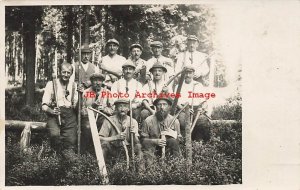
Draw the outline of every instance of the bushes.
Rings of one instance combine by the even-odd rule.
[[[199,184],[203,185],[214,184],[237,184],[242,183],[241,141],[241,123],[234,125],[228,125],[224,123],[214,126],[213,135],[210,141],[206,143],[198,142],[193,142],[193,164],[189,174],[186,170],[186,158],[166,159],[164,164],[157,162],[152,165],[142,172],[136,173],[126,169],[126,164],[124,160],[108,167],[110,184],[119,185],[137,184],[144,185],[157,184],[155,185],[166,184]],[[63,159],[58,155],[54,154],[49,147],[47,139],[43,142],[43,147],[38,145],[33,145],[27,153],[21,154],[19,149],[14,142],[13,137],[7,134],[6,144],[7,146],[6,155],[9,159],[6,159],[6,185],[94,185],[101,184],[98,167],[95,156],[89,154],[78,157],[76,162],[71,163]]]

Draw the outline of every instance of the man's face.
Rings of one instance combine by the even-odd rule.
[[[157,118],[161,121],[166,118],[169,113],[170,109],[170,106],[166,100],[159,100],[156,106],[157,109],[156,114]]]
[[[142,53],[141,49],[136,47],[134,48],[132,48],[131,53],[132,57],[136,60],[138,60],[140,57]]]
[[[156,81],[157,81],[161,80],[164,73],[163,69],[161,68],[154,68],[152,72],[153,76],[153,80]]]
[[[186,70],[185,79],[185,83],[189,84],[193,79],[194,75],[194,71],[189,71],[191,70],[187,71]]]
[[[94,78],[91,82],[92,83],[92,87],[94,91],[99,91],[101,88],[102,83],[103,83],[102,79],[98,78]]]
[[[188,39],[187,44],[188,51],[192,52],[196,51],[196,49],[198,46],[198,41],[193,40],[189,40]]]
[[[113,56],[114,55],[117,53],[119,46],[117,44],[113,43],[109,43],[108,46],[108,51],[109,55]]]
[[[129,110],[129,105],[130,104],[120,103],[116,105],[116,110],[118,115],[121,116],[126,116]]]
[[[128,80],[132,78],[133,78],[134,73],[135,69],[133,67],[129,66],[125,67],[123,69],[124,78],[127,80]]]
[[[91,59],[91,53],[89,52],[82,52],[81,56],[81,60],[83,64],[84,64],[88,63]]]
[[[73,72],[73,69],[71,65],[62,65],[61,72],[61,80],[65,82],[68,82]]]
[[[155,57],[157,57],[161,55],[162,51],[162,47],[152,47],[152,51]]]

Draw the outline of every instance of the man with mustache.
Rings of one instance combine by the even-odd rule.
[[[209,73],[209,67],[206,58],[207,58],[207,54],[197,51],[197,47],[199,46],[199,39],[194,35],[190,35],[187,39],[187,49],[185,52],[179,53],[177,57],[177,61],[175,69],[176,73],[180,71],[183,67],[188,66],[192,66],[195,68],[197,68],[195,72],[194,77],[195,81],[200,82],[202,82],[204,77]]]
[[[89,44],[84,44],[81,50],[81,62],[78,67],[78,63],[75,64],[75,75],[72,75],[71,80],[73,80],[80,84],[79,89],[81,92],[85,89],[89,88],[91,85],[90,76],[94,73],[99,73],[99,68],[91,62],[91,52],[92,52],[88,45]],[[80,73],[80,75],[81,81],[78,81],[78,77]],[[79,71],[78,69],[79,67]]]
[[[121,77],[122,73],[122,65],[126,62],[126,58],[117,54],[119,47],[119,42],[115,39],[109,39],[106,44],[105,47],[108,53],[106,56],[102,57],[102,58],[99,62],[99,66],[101,70],[102,68],[102,73],[106,75],[105,83],[109,86],[110,86],[117,80]]]
[[[42,100],[42,110],[46,112],[48,117],[47,122],[47,129],[50,135],[50,143],[52,148],[59,153],[61,152],[64,157],[68,160],[74,160],[76,155],[75,150],[77,138],[77,124],[75,110],[76,105],[78,100],[77,87],[76,83],[69,80],[73,72],[73,68],[71,64],[65,62],[61,64],[59,69],[60,73],[59,79],[57,79],[48,82],[45,88],[44,93]]]
[[[104,157],[106,162],[112,161],[114,163],[116,157],[120,156],[120,151],[122,150],[122,146],[121,141],[125,141],[126,144],[129,148],[130,142],[130,133],[134,133],[135,138],[134,139],[134,147],[135,153],[138,159],[142,162],[143,155],[141,150],[141,146],[140,142],[138,138],[139,137],[138,130],[138,124],[136,120],[132,118],[132,126],[130,126],[130,118],[127,114],[129,110],[129,99],[119,99],[114,102],[115,108],[116,111],[114,115],[109,118],[118,128],[121,132],[119,135],[117,132],[108,120],[104,120],[103,124],[99,133],[100,138],[102,146]],[[140,165],[141,167],[141,162]]]
[[[178,100],[178,109],[181,109],[186,102],[188,102],[190,106],[193,104],[193,108],[191,111],[192,114],[197,113],[200,104],[201,104],[200,111],[204,113],[199,117],[192,133],[192,140],[198,141],[202,140],[206,142],[210,139],[211,135],[211,124],[206,114],[208,105],[204,100],[206,99],[198,98],[192,98],[189,96],[190,92],[201,92],[205,93],[209,90],[200,83],[198,82],[193,80],[195,72],[195,68],[191,66],[186,66],[185,68],[185,72],[186,72],[184,81],[181,88],[181,96]],[[181,111],[178,118],[180,125],[181,132],[184,136],[185,134],[185,113]],[[178,86],[176,86],[175,91],[176,91]],[[194,118],[195,120],[195,116],[194,114]]]
[[[162,55],[163,48],[163,44],[159,41],[153,41],[150,45],[153,55],[153,57],[147,61],[146,65],[148,70],[149,69],[157,62],[159,62],[162,64],[167,68],[168,72],[169,73],[165,73],[163,77],[163,80],[168,80],[170,76],[174,75],[175,69],[175,67],[173,61],[169,58],[166,57]]]
[[[162,147],[166,146],[166,155],[171,155],[177,157],[181,155],[179,145],[179,138],[181,138],[179,122],[176,118],[175,122],[170,126],[170,125],[174,117],[169,114],[172,104],[172,100],[163,96],[158,98],[154,102],[154,106],[155,104],[157,110],[155,114],[150,116],[143,122],[141,134],[141,140],[143,148],[146,161],[147,164],[150,165],[156,157],[156,155],[161,155]],[[162,139],[162,134],[165,134],[166,139]]]
[[[167,72],[167,68],[162,64],[160,62],[156,62],[150,69],[149,71],[151,72],[153,76],[153,80],[148,82],[143,88],[143,92],[149,94],[147,93],[155,94],[159,95],[162,91],[164,93],[171,92],[172,92],[172,90],[170,86],[166,87],[164,87],[166,81],[164,80],[163,79],[164,74]],[[148,116],[155,114],[155,110],[153,106],[153,99],[156,99],[156,97],[147,97],[147,98],[142,101],[144,108],[141,113],[141,118],[143,122]]]
[[[107,93],[110,91],[108,89],[104,88],[102,88],[102,85],[105,79],[104,75],[100,73],[95,73],[90,76],[90,80],[92,84],[92,86],[87,89],[83,92],[82,103],[81,117],[82,129],[81,148],[82,152],[86,152],[88,150],[86,149],[93,150],[93,146],[90,125],[88,116],[87,111],[88,107],[92,106],[93,107],[103,112],[109,116],[113,115],[113,110],[109,98],[101,96],[102,92]],[[102,125],[104,118],[104,117],[100,115],[100,117],[98,114],[97,122],[97,126],[100,128]]]
[[[142,89],[142,84],[133,78],[136,66],[134,65],[132,61],[128,60],[127,60],[125,64],[122,65],[123,73],[124,78],[122,78],[113,83],[111,90],[112,94],[118,94],[122,93],[122,95],[127,94],[129,99],[131,100],[132,104],[133,117],[138,120],[140,116],[141,108],[141,101],[143,101],[139,98],[136,98],[136,93]],[[123,97],[119,97],[117,98],[112,98],[112,102],[113,102],[120,98],[125,98]]]

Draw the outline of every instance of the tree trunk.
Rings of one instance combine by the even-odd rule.
[[[25,57],[26,77],[26,105],[32,106],[34,104],[34,100],[35,80],[35,59],[36,55],[35,46],[35,35],[36,37],[35,30],[35,22],[36,18],[34,13],[26,13],[28,14],[24,14],[24,26],[23,24],[24,30],[24,37]]]
[[[72,60],[72,53],[73,37],[73,24],[74,26],[73,17],[74,17],[73,12],[72,6],[68,6],[67,9],[67,16],[66,20],[67,24],[67,47],[66,51],[67,53],[67,57],[66,59],[68,63],[73,63],[71,62]]]

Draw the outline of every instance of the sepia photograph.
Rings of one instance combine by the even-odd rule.
[[[58,186],[91,185],[220,185],[243,184],[242,161],[242,63],[235,61],[230,62],[224,55],[220,28],[222,20],[214,4],[173,4],[81,5],[5,6],[5,175],[5,186]]]

